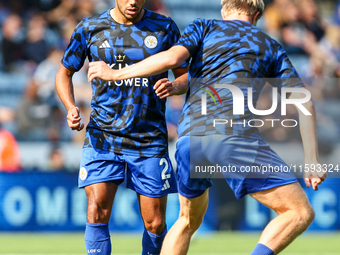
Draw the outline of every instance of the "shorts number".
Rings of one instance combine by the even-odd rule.
[[[167,169],[168,171],[169,166],[167,160],[164,158],[162,158],[159,163],[159,165],[161,165],[165,164],[164,168],[163,169],[161,174],[162,180],[169,179],[171,176],[171,174],[166,174]]]
[[[169,167],[168,161],[164,158],[162,158],[159,163],[160,166],[164,164],[164,167],[161,173],[161,176],[162,180],[166,180],[164,182],[163,188],[162,186],[162,191],[166,190],[170,188],[170,184],[168,179],[171,177],[171,174],[166,174],[167,171]]]

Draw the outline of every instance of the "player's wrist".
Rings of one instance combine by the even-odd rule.
[[[79,109],[76,105],[72,105],[68,107],[67,106],[67,111],[70,111],[74,109],[80,110]]]
[[[117,71],[113,70],[111,70],[111,80],[114,82],[120,79],[118,79]]]
[[[318,162],[319,160],[318,153],[316,152],[312,152],[314,153],[306,153],[304,156],[305,163],[306,162]]]

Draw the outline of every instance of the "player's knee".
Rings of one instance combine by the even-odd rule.
[[[160,235],[164,230],[166,225],[165,220],[161,218],[156,217],[149,221],[146,220],[144,221],[145,229],[150,232],[155,234]]]
[[[306,206],[306,207],[304,211],[304,219],[306,227],[307,228],[313,221],[315,217],[315,212],[311,205],[310,205]]]
[[[189,215],[183,215],[179,216],[185,221],[186,228],[193,234],[199,228],[203,221],[204,215],[205,214],[193,214]]]
[[[297,215],[298,224],[301,225],[302,229],[305,230],[306,230],[313,221],[315,216],[315,214],[314,210],[311,205],[308,204],[308,205],[302,207],[298,210]]]
[[[87,218],[88,222],[95,223],[108,223],[111,214],[111,210],[102,208],[102,207],[97,204],[89,204],[88,207],[87,214]]]
[[[195,217],[191,217],[188,222],[188,225],[190,229],[194,232],[199,228],[203,221],[203,216],[197,216]]]

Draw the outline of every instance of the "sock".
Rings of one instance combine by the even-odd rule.
[[[144,231],[143,235],[142,244],[143,248],[142,255],[159,255],[160,253],[163,241],[167,232],[167,226],[165,226],[165,228],[163,232],[159,235],[157,235],[148,231],[145,228]]]
[[[88,255],[110,255],[111,253],[111,244],[109,231],[108,224],[96,223],[86,223],[85,236],[85,243],[86,251]]]
[[[274,252],[268,247],[262,244],[258,243],[250,255],[274,255]]]

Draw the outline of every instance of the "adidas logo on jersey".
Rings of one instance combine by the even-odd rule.
[[[102,45],[98,47],[100,48],[110,48],[111,46],[109,44],[107,40],[105,40],[102,44]]]
[[[168,180],[166,180],[163,186],[162,191],[163,191],[170,188],[170,185]]]

